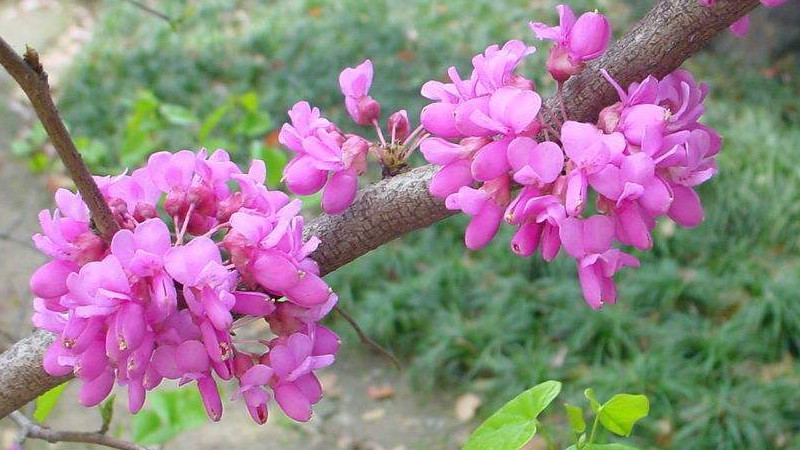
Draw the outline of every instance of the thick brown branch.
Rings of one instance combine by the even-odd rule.
[[[759,0],[719,0],[713,9],[702,8],[696,0],[661,0],[632,30],[613,46],[604,57],[589,65],[585,72],[571,80],[565,86],[566,107],[571,119],[593,121],[600,109],[616,101],[614,90],[599,75],[599,68],[605,68],[624,86],[649,74],[661,76],[675,69],[685,60],[705,46],[717,32],[721,31],[757,6]],[[378,247],[411,231],[428,226],[450,215],[441,201],[429,196],[427,185],[435,170],[427,165],[382,181],[361,191],[355,203],[340,216],[321,216],[308,225],[306,234],[321,237],[322,245],[312,256],[319,264],[323,273],[329,273]],[[0,357],[0,419],[62,381],[47,376],[41,367],[41,359],[50,340],[45,332],[36,332],[33,336],[20,341]]]
[[[13,411],[10,416],[23,431],[24,436],[35,439],[45,440],[50,443],[64,442],[93,444],[123,450],[147,450],[146,447],[140,446],[133,443],[98,433],[88,432],[57,431],[37,424],[27,417],[18,411]]]
[[[0,63],[21,87],[31,102],[53,145],[89,208],[95,225],[103,238],[108,241],[119,228],[109,208],[92,178],[59,114],[51,96],[47,76],[42,67],[37,53],[28,47],[23,60],[10,46],[6,41],[0,38]]]
[[[376,248],[412,231],[427,227],[453,214],[445,208],[442,201],[431,196],[427,187],[437,168],[431,166],[424,166],[394,177],[385,179],[361,191],[353,205],[340,215],[322,215],[311,222],[305,229],[306,236],[318,236],[323,243],[311,256],[319,265],[324,275],[331,272]]]

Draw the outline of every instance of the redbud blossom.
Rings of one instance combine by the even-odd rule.
[[[60,189],[56,194],[57,210],[40,214],[43,234],[33,237],[38,248],[52,259],[35,272],[30,283],[35,296],[33,324],[57,335],[45,354],[43,366],[53,377],[73,373],[81,382],[79,402],[87,407],[97,405],[107,397],[115,383],[127,387],[129,411],[135,413],[143,407],[147,391],[154,389],[165,378],[184,384],[195,381],[208,416],[214,421],[221,419],[222,407],[217,382],[238,378],[240,395],[255,422],[262,423],[267,419],[267,404],[277,390],[281,390],[279,406],[285,405],[288,415],[305,420],[322,393],[320,389],[307,396],[314,370],[332,363],[339,344],[335,334],[314,324],[332,309],[338,298],[320,277],[316,264],[307,257],[320,241],[314,238],[304,242],[299,200],[293,202],[281,191],[269,191],[263,184],[267,173],[262,161],[254,161],[248,172],[243,174],[223,150],[210,154],[185,150],[175,153],[160,152],[151,156],[146,167],[130,174],[96,179],[121,228],[107,246],[90,228],[88,209],[79,195]],[[291,380],[300,388],[309,413],[295,415],[294,396],[282,387],[288,381],[270,376],[273,371],[283,371],[285,366],[275,357],[278,369],[262,363],[243,370],[234,363],[245,357],[232,337],[233,313],[245,314],[277,323],[287,316],[283,311],[279,318],[276,299],[284,295],[292,306],[293,326],[273,329],[279,340],[291,337],[296,341],[319,339],[324,341],[312,354],[318,363],[306,365],[303,381]],[[298,147],[318,130],[336,131],[306,104],[300,104],[290,113],[296,118],[295,127],[284,127],[281,137],[288,145]],[[350,167],[360,167],[357,150],[347,157]],[[262,359],[272,351],[266,344],[255,357]],[[324,154],[316,153],[325,164],[339,164],[325,159]]]
[[[552,40],[556,44],[551,48],[547,64],[547,70],[556,81],[563,82],[582,71],[585,62],[596,58],[603,54],[607,48],[611,37],[611,24],[605,16],[596,12],[586,12],[576,19],[574,14],[568,5],[559,5],[557,8],[559,12],[559,25],[551,27],[543,23],[531,21],[529,25],[537,38]]]

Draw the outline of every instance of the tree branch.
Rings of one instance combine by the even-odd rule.
[[[23,58],[18,55],[5,40],[0,37],[0,63],[17,82],[31,102],[53,145],[89,208],[94,223],[102,237],[108,242],[119,228],[108,206],[94,181],[62,120],[52,99],[46,73],[43,68],[35,51],[28,47]]]
[[[93,444],[123,450],[147,450],[147,448],[127,441],[122,440],[99,433],[87,432],[56,431],[46,427],[39,425],[17,410],[10,414],[11,419],[15,421],[22,430],[23,437],[44,440],[50,443],[65,442]]]
[[[161,19],[165,21],[172,26],[173,23],[172,18],[166,14],[151,7],[143,3],[136,0],[122,0],[127,3],[153,16]]]
[[[639,81],[649,74],[662,76],[674,70],[684,61],[708,44],[713,36],[758,6],[759,0],[718,0],[716,6],[710,9],[700,6],[696,0],[660,0],[651,11],[611,48],[606,55],[588,66],[586,70],[566,83],[564,92],[567,111],[571,119],[593,121],[600,109],[617,101],[615,91],[599,74],[599,68],[606,68],[624,87],[634,81]],[[378,247],[411,231],[429,226],[451,214],[440,201],[429,194],[427,185],[436,168],[424,166],[382,181],[363,189],[353,205],[341,215],[319,217],[307,225],[306,236],[317,235],[323,242],[312,256],[319,264],[323,274],[329,273]],[[41,366],[42,357],[52,338],[48,332],[37,331],[31,337],[21,340],[0,357],[0,419],[65,380],[49,377]],[[551,98],[550,105],[557,105]]]

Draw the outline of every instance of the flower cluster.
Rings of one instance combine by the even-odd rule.
[[[368,94],[373,78],[373,66],[369,59],[354,68],[346,68],[340,73],[339,84],[345,99],[346,110],[356,124],[362,126],[375,126],[379,142],[371,142],[358,134],[345,133],[335,124],[322,117],[319,109],[304,101],[296,103],[289,112],[291,123],[283,124],[278,137],[280,143],[296,154],[285,168],[284,179],[289,190],[296,195],[311,195],[323,189],[321,209],[330,214],[339,214],[354,202],[358,186],[358,177],[367,170],[367,157],[370,152],[377,156],[386,171],[391,173],[404,169],[406,160],[424,136],[419,135],[421,127],[411,132],[407,111],[400,110],[392,114],[387,122],[389,140],[386,139],[378,123],[382,106]]]
[[[441,167],[430,183],[430,193],[445,200],[446,207],[473,216],[465,232],[465,244],[473,250],[490,243],[503,221],[517,228],[511,243],[513,253],[530,257],[538,248],[546,261],[554,259],[562,247],[577,262],[579,279],[587,303],[594,308],[617,301],[613,275],[623,267],[640,265],[637,259],[613,246],[614,242],[645,250],[652,247],[651,233],[659,216],[667,215],[681,226],[693,227],[703,221],[703,210],[694,187],[708,180],[717,171],[714,159],[722,143],[716,132],[698,123],[708,87],[696,83],[690,73],[681,69],[659,80],[651,77],[624,90],[605,74],[619,92],[620,101],[602,111],[596,124],[554,119],[558,130],[548,126],[540,114],[543,105],[532,84],[515,72],[518,63],[534,50],[517,41],[508,42],[503,47],[493,46],[473,59],[473,71],[466,81],[450,68],[451,83],[429,82],[422,87],[422,95],[436,101],[423,109],[421,119],[426,129],[435,136],[424,141],[420,147],[427,161]],[[581,70],[584,58],[600,56],[608,40],[608,22],[596,13],[585,14],[576,20],[569,8],[561,6],[561,26],[550,28],[538,23],[531,25],[538,37],[556,41],[548,62],[548,70],[559,83]]]
[[[745,16],[732,24],[729,29],[734,36],[742,38],[748,34],[750,26],[749,16]],[[788,0],[760,0],[761,4],[767,7],[776,7],[786,2]],[[702,5],[710,8],[715,6],[717,0],[698,0]]]
[[[115,382],[127,388],[129,409],[135,413],[142,408],[146,393],[166,379],[180,380],[179,384],[196,383],[210,419],[219,420],[223,409],[216,381],[238,379],[237,397],[242,397],[252,418],[260,424],[266,422],[268,402],[273,395],[278,405],[292,418],[303,422],[311,417],[311,406],[321,398],[321,387],[313,371],[331,364],[338,349],[338,336],[317,322],[331,310],[338,299],[321,278],[317,266],[308,256],[320,242],[315,238],[303,242],[299,201],[265,187],[266,167],[258,160],[244,174],[221,149],[210,155],[186,150],[175,153],[153,153],[145,167],[116,177],[95,178],[120,227],[109,244],[103,241],[91,227],[89,211],[81,197],[61,188],[55,195],[57,210],[40,213],[42,233],[34,236],[35,246],[52,259],[37,270],[31,278],[31,289],[35,296],[34,324],[57,335],[44,357],[44,367],[53,377],[72,373],[81,381],[80,402],[86,406],[96,405],[108,396]],[[232,338],[235,319],[241,315],[266,319],[274,336],[245,350]]]

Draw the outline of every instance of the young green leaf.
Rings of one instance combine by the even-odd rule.
[[[230,100],[214,110],[202,123],[198,131],[198,141],[204,145],[206,140],[210,134],[216,127],[226,114],[228,113],[232,106]]]
[[[598,412],[600,408],[600,405],[596,398],[595,394],[592,388],[587,388],[584,392],[585,397],[589,400],[591,408],[594,413]]]
[[[531,439],[537,430],[535,419],[553,400],[561,391],[561,382],[547,381],[525,391],[504,405],[474,431],[462,450],[483,450],[487,449],[500,450],[517,450]]]
[[[115,399],[115,394],[109,397],[100,407],[100,412],[102,420],[101,433],[107,432],[109,428],[113,418],[113,411]]]
[[[573,431],[577,434],[583,433],[586,429],[586,425],[582,409],[577,406],[565,403],[564,405],[569,419],[570,425]]]
[[[66,387],[67,383],[64,383],[46,392],[36,399],[36,407],[33,415],[34,419],[40,423],[44,422],[50,414],[54,408]]]
[[[198,122],[198,118],[188,109],[179,105],[163,103],[159,108],[159,112],[170,124],[180,126],[186,126],[195,124]]]
[[[599,415],[600,423],[608,430],[620,436],[629,436],[634,425],[639,420],[647,416],[649,412],[649,402],[646,396],[642,395],[624,394],[617,394],[602,406]]]

